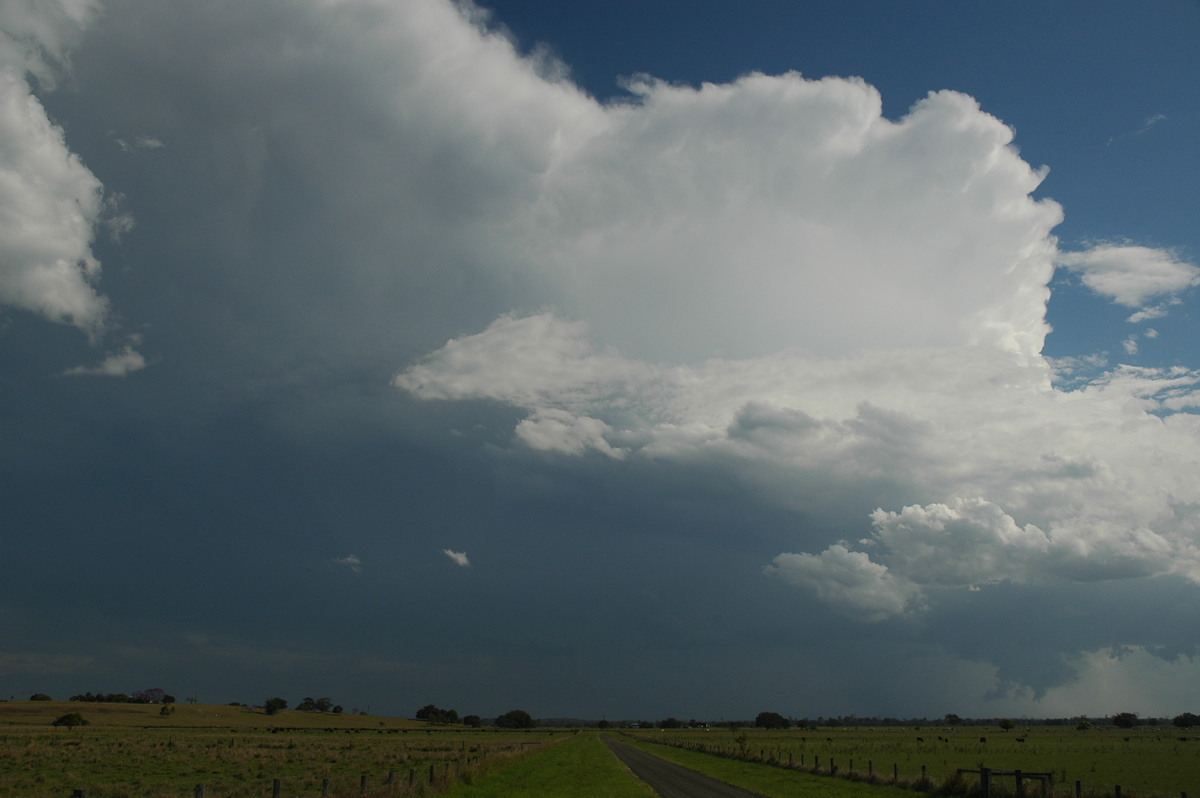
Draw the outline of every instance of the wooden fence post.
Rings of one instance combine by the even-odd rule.
[[[205,788],[203,784],[197,784],[194,789],[194,798],[205,798]]]
[[[360,779],[360,795],[366,795],[368,787],[368,778],[367,774],[361,774]]]
[[[408,786],[410,790],[413,788],[415,781],[415,769],[410,768],[408,780]]]
[[[324,778],[322,781],[322,793],[321,791],[322,798],[328,798],[329,792],[330,782],[328,778]]]
[[[980,785],[982,796],[982,798],[990,798],[991,774],[991,768],[981,767],[980,772]]]
[[[272,784],[272,798],[280,798],[281,792],[281,780],[275,777]]]
[[[898,781],[898,764],[894,762],[893,767],[893,772],[892,781]]]
[[[1081,798],[1082,794],[1081,781],[1076,779],[1075,784],[1075,794],[1076,798]]]
[[[868,777],[873,779],[873,760],[868,760]]]

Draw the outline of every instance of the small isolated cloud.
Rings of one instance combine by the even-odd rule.
[[[340,558],[335,558],[332,560],[335,564],[343,566],[348,568],[355,573],[361,573],[361,561],[355,554],[351,554]]]
[[[1138,339],[1136,335],[1130,336],[1124,340],[1122,345],[1125,351],[1129,355],[1134,355],[1138,353],[1139,349]]]
[[[120,138],[114,140],[122,151],[129,154],[135,154],[141,151],[151,149],[158,149],[165,146],[163,142],[156,138],[148,136],[137,136],[132,143]]]
[[[449,549],[443,549],[441,552],[457,565],[461,567],[470,567],[470,562],[466,553],[464,552],[456,552]]]
[[[1146,119],[1135,135],[1140,135],[1145,133],[1158,124],[1169,119],[1165,114],[1154,114]]]
[[[67,376],[96,376],[123,377],[145,368],[146,362],[143,355],[127,345],[119,352],[108,357],[96,366],[78,366],[63,372]]]
[[[1150,300],[1157,297],[1176,294],[1200,284],[1200,267],[1181,259],[1177,254],[1168,250],[1121,244],[1101,244],[1084,251],[1060,253],[1057,263],[1081,275],[1082,282],[1094,292],[1127,307],[1142,308]],[[1140,317],[1135,314],[1131,321],[1154,317],[1149,315]]]

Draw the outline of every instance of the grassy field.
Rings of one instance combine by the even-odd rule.
[[[1070,726],[1017,728],[1006,733],[995,727],[961,727],[831,728],[776,731],[757,729],[719,729],[649,730],[633,733],[637,739],[661,743],[665,742],[729,754],[742,753],[749,757],[827,771],[833,763],[842,771],[869,772],[889,781],[895,769],[901,781],[913,782],[921,778],[923,766],[928,777],[939,782],[952,777],[956,769],[988,768],[1052,773],[1055,791],[1072,795],[1077,780],[1085,794],[1110,795],[1118,785],[1124,794],[1200,795],[1200,731],[1189,732],[1171,727],[1147,727],[1078,731]],[[996,776],[994,785],[1012,792],[1015,780]]]
[[[760,763],[714,756],[696,751],[650,743],[638,738],[621,737],[622,741],[631,742],[645,750],[722,781],[741,787],[769,798],[918,798],[921,794],[910,790],[888,785],[870,785],[792,770],[773,767]]]
[[[605,748],[594,731],[536,729],[523,731],[436,726],[408,719],[286,711],[273,716],[239,707],[185,704],[163,717],[158,705],[96,704],[77,702],[0,702],[0,796],[66,798],[75,789],[87,789],[89,798],[183,798],[204,784],[206,798],[265,798],[278,778],[285,796],[320,796],[324,779],[330,782],[330,796],[359,796],[362,776],[367,776],[368,795],[445,793],[461,798],[476,796],[646,796],[652,794]],[[933,782],[946,782],[958,768],[1052,772],[1055,792],[1070,796],[1079,780],[1084,795],[1109,796],[1118,785],[1125,796],[1200,796],[1200,733],[1165,727],[1077,730],[1069,726],[1019,728],[1006,732],[992,726],[878,728],[641,730],[628,733],[647,749],[713,776],[775,798],[798,795],[808,798],[896,798],[905,794],[890,785],[894,768],[901,785],[913,784],[925,773]],[[874,773],[880,786],[797,771],[828,771],[835,763],[840,772]],[[72,729],[51,727],[54,718],[78,711],[90,724]],[[1013,778],[997,777],[993,786],[1011,794]]]
[[[451,798],[562,798],[567,795],[576,798],[653,798],[657,794],[627,769],[600,740],[597,732],[581,732],[569,740],[515,761],[493,774],[456,787],[447,794]]]
[[[180,707],[169,717],[159,717],[159,706],[52,702],[0,704],[0,796],[66,798],[75,789],[86,789],[89,798],[176,798],[193,795],[195,785],[203,785],[211,798],[247,798],[270,795],[274,779],[280,779],[283,796],[321,795],[323,781],[329,779],[331,796],[359,796],[362,776],[366,775],[370,791],[383,793],[390,773],[393,787],[407,789],[411,777],[416,793],[428,792],[431,776],[439,788],[452,776],[486,772],[490,767],[567,737],[568,732],[540,730],[522,731],[436,727],[405,719],[329,715],[290,711],[271,716],[238,708],[200,705]],[[51,720],[68,712],[80,712],[90,725],[69,729],[51,727]]]

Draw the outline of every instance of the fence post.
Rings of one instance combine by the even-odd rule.
[[[366,795],[368,786],[368,778],[367,774],[361,774],[360,779],[360,795]]]
[[[1114,794],[1115,798],[1121,798],[1121,789],[1120,785],[1115,785],[1114,790]]]
[[[1014,772],[1015,778],[1016,790],[1016,794],[1019,798],[1025,795],[1024,782],[1023,775],[1021,770],[1017,770]]]
[[[328,798],[329,793],[329,789],[330,783],[328,778],[324,778],[322,781],[322,793],[321,791],[322,798]]]
[[[927,781],[926,774],[927,770],[925,765],[921,765],[921,782],[923,783]]]
[[[415,769],[410,768],[408,780],[408,786],[410,790],[413,788],[415,781]]]
[[[898,764],[894,762],[893,767],[893,772],[892,781],[898,781]]]
[[[281,780],[275,777],[272,784],[272,798],[280,798],[281,792]]]
[[[432,784],[435,782],[435,767],[431,764],[429,767],[429,783]]]
[[[86,789],[74,789],[72,793],[72,798],[86,798],[87,794]]]
[[[1081,798],[1082,794],[1081,781],[1076,779],[1075,784],[1075,794],[1076,798]]]
[[[194,789],[194,794],[195,798],[204,798],[205,794],[205,788],[203,784],[197,784]]]
[[[980,772],[980,785],[982,796],[982,798],[990,798],[991,768],[981,767]]]
[[[868,777],[873,777],[873,760],[868,760]]]
[[[836,761],[831,757],[830,760],[830,775],[836,775],[837,769]]]

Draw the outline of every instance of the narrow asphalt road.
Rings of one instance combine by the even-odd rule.
[[[633,773],[644,781],[663,798],[763,798],[759,794],[722,782],[643,751],[633,746],[615,741],[605,733],[601,738],[614,753]]]

